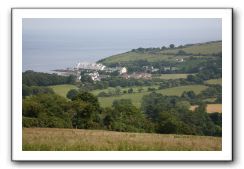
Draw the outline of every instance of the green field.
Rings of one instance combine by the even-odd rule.
[[[160,74],[159,76],[155,76],[155,78],[158,78],[166,80],[173,79],[188,78],[186,77],[190,74]]]
[[[184,59],[189,57],[191,56],[181,56],[175,55],[179,50],[183,50],[187,53],[190,53],[194,55],[205,54],[211,54],[215,53],[216,54],[222,51],[222,42],[209,42],[211,43],[195,44],[191,46],[187,46],[182,48],[166,49],[166,50],[154,53],[146,52],[131,52],[133,51],[123,53],[121,54],[111,56],[106,58],[101,61],[101,63],[106,64],[113,63],[126,62],[140,60],[146,60],[150,62],[164,61],[171,62],[176,62],[176,59],[184,58]],[[208,56],[196,56],[199,57],[210,57]]]
[[[143,96],[151,93],[146,91],[145,92],[128,94],[124,94],[119,96],[103,97],[100,97],[98,98],[100,103],[102,107],[110,107],[112,104],[114,100],[119,99],[131,99],[132,103],[137,107],[139,108],[141,105],[141,101]],[[156,90],[157,93],[160,93],[164,95],[175,96],[180,96],[184,91],[188,91],[192,90],[193,91],[197,94],[199,94],[199,93],[207,88],[207,86],[201,85],[190,85],[186,86],[182,86],[170,88],[160,90]]]
[[[222,78],[218,79],[211,79],[204,82],[207,84],[217,84],[222,85]]]
[[[141,87],[142,91],[143,92],[144,92],[148,90],[148,88],[153,88],[158,89],[159,85],[153,85],[151,86],[144,86],[138,87],[140,86],[125,87],[121,87],[120,90],[121,88],[121,92],[126,91],[127,91],[131,88],[132,88],[134,92],[138,92],[138,91]],[[111,87],[110,87],[106,89],[100,89],[102,90],[96,89],[98,90],[92,90],[91,93],[95,95],[97,95],[101,92],[105,92],[107,93],[112,90],[112,91],[116,89],[117,88]]]
[[[184,47],[179,49],[179,48],[174,49],[170,49],[160,52],[163,53],[176,53],[180,50],[184,50],[186,53],[199,54],[199,53],[204,54],[209,54],[216,53],[214,54],[221,52],[222,50],[222,42],[213,42],[211,43],[195,44],[191,46]]]
[[[22,146],[23,151],[221,151],[222,143],[222,137],[197,136],[187,135],[165,134],[139,133],[116,132],[112,131],[98,130],[67,129],[48,128],[23,128],[23,148]]]
[[[66,85],[60,85],[48,86],[53,89],[55,93],[66,98],[66,95],[69,90],[74,89],[79,89],[74,85],[64,84]]]

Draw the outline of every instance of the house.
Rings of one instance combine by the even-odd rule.
[[[127,73],[127,68],[125,67],[121,67],[123,68],[120,68],[119,72],[120,74],[124,74]]]

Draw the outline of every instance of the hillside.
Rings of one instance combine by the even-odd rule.
[[[23,128],[23,150],[26,151],[220,151],[222,146],[222,137],[197,136],[187,135],[165,134],[139,133],[118,132],[101,130],[93,130],[71,129],[43,128]]]
[[[134,49],[128,52],[108,57],[99,61],[97,61],[106,65],[117,64],[117,63],[122,64],[127,62],[131,62],[140,60],[144,60],[150,62],[158,62],[158,61],[171,63],[171,64],[179,62],[182,59],[187,60],[194,57],[201,61],[202,57],[205,58],[211,57],[220,54],[222,50],[222,41],[212,41],[214,42],[209,42],[197,44],[193,44],[182,46],[171,48],[142,48]],[[180,63],[184,65],[184,62]]]

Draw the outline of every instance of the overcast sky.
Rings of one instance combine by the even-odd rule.
[[[198,41],[221,40],[222,28],[221,19],[23,19],[23,33],[27,36],[47,38],[51,39],[53,37],[58,38],[55,40],[63,40],[73,38],[104,38],[113,36],[115,38],[125,38],[133,36],[145,38],[158,38],[162,39],[166,41],[175,41],[175,43],[193,41],[191,42]]]

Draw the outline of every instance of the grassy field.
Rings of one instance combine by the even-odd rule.
[[[207,113],[214,113],[215,112],[222,113],[222,104],[207,104],[207,105],[206,109]],[[196,105],[192,105],[190,108],[190,110],[194,111],[198,106]]]
[[[190,74],[160,74],[160,76],[156,76],[156,78],[165,79],[163,80],[174,79],[187,78],[187,76]]]
[[[100,103],[102,107],[110,107],[112,104],[114,100],[119,99],[131,99],[133,104],[137,107],[139,108],[141,105],[141,101],[143,96],[149,94],[150,92],[145,91],[140,93],[125,94],[118,96],[104,97],[100,97],[98,98]],[[156,90],[157,93],[160,93],[164,95],[175,96],[180,96],[184,91],[188,91],[192,90],[193,91],[197,94],[199,94],[199,93],[207,88],[207,86],[201,85],[190,85],[186,86],[182,86],[170,88],[160,90]]]
[[[220,79],[211,79],[204,82],[207,84],[217,84],[222,85],[222,78],[218,78]]]
[[[151,86],[144,86],[138,87],[140,86],[125,87],[121,88],[123,87],[119,88],[121,89],[121,92],[126,91],[128,91],[128,89],[132,88],[134,92],[138,92],[138,88],[139,90],[141,87],[142,91],[143,92],[147,91],[149,87],[152,88],[158,89],[159,85],[153,85]],[[102,89],[92,90],[91,93],[93,93],[95,95],[99,94],[101,92],[105,92],[107,93],[111,90],[115,90],[115,89],[114,87],[110,87],[106,89]]]
[[[222,51],[222,42],[212,42],[214,43],[210,43],[196,44],[191,46],[180,48],[182,49],[169,49],[161,52],[164,53],[176,53],[180,50],[184,50],[186,53],[199,54],[199,53],[203,54],[207,54],[218,53]]]
[[[60,85],[48,86],[53,89],[55,93],[61,96],[66,97],[67,92],[72,89],[79,89],[74,85],[64,84],[66,85]]]
[[[135,133],[125,133],[111,131],[97,130],[66,129],[46,128],[23,128],[23,151],[221,151],[222,143],[222,137],[195,136],[164,134]]]
[[[177,54],[179,50],[183,50],[187,53],[190,53],[198,55],[199,53],[203,54],[207,54],[218,53],[222,51],[222,42],[211,42],[213,43],[196,44],[194,45],[181,48],[168,49],[166,50],[155,53],[151,53],[147,52],[143,53],[133,52],[128,52],[108,57],[102,61],[102,63],[107,64],[112,63],[125,62],[139,60],[146,60],[150,62],[161,61],[166,61],[175,62],[176,58],[186,58],[189,56],[182,56],[184,57],[179,56],[175,56],[176,52]],[[204,56],[202,57],[207,57],[205,56]]]

